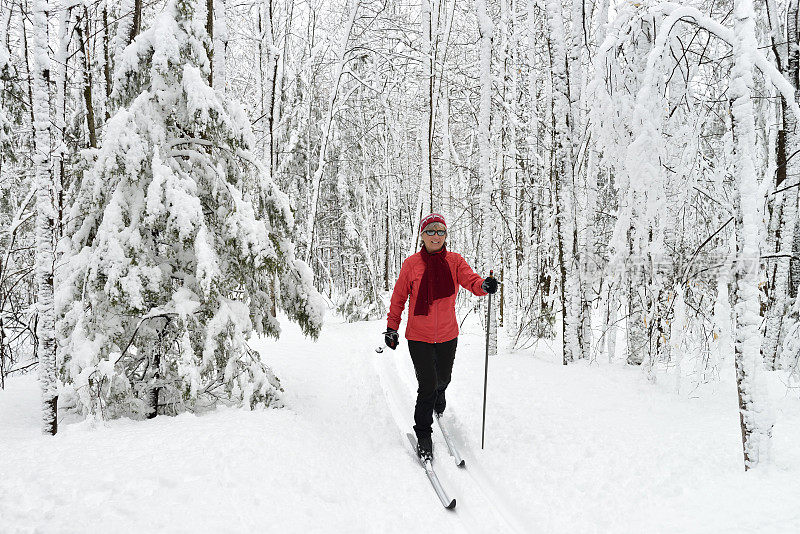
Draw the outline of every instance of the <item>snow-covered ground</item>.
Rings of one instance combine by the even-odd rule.
[[[188,414],[140,422],[121,420],[93,427],[85,423],[64,424],[56,437],[39,435],[37,384],[32,376],[13,378],[0,394],[0,532],[542,532],[546,533],[609,532],[796,532],[800,523],[800,401],[775,379],[772,391],[778,421],[774,429],[773,465],[743,473],[735,386],[731,369],[720,381],[679,395],[664,383],[648,384],[640,370],[618,365],[580,363],[564,367],[543,343],[536,352],[502,354],[491,360],[485,450],[480,449],[484,340],[478,324],[468,322],[461,335],[448,400],[448,418],[467,461],[466,470],[455,467],[438,430],[434,435],[437,470],[444,485],[459,502],[455,512],[444,511],[406,444],[404,433],[410,429],[415,383],[405,342],[395,351],[373,352],[382,340],[383,321],[344,325],[331,318],[317,343],[304,339],[297,328],[285,321],[282,340],[255,343],[285,387],[285,408],[253,412],[225,408],[202,416]]]

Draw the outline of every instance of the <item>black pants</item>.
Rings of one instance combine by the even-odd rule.
[[[433,416],[434,407],[437,403],[437,397],[441,396],[439,404],[441,408],[444,400],[444,393],[450,381],[457,343],[457,337],[449,341],[441,343],[431,343],[409,340],[408,344],[418,383],[417,397],[414,415],[414,429],[417,436],[430,436],[432,432]]]

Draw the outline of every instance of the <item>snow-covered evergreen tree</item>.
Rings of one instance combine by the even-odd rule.
[[[158,406],[167,406],[170,412],[200,408],[219,401],[254,405],[272,403],[281,386],[246,340],[253,333],[278,336],[281,328],[271,311],[270,281],[276,274],[280,280],[280,306],[308,335],[317,336],[324,310],[307,265],[295,258],[291,234],[294,222],[287,199],[249,152],[255,143],[247,117],[240,106],[209,86],[211,40],[206,32],[206,2],[194,0],[171,0],[164,11],[117,58],[113,96],[118,110],[105,127],[100,148],[82,182],[69,218],[68,237],[59,245],[64,257],[59,286],[60,329],[62,344],[61,375],[81,412],[105,416],[155,414]]]

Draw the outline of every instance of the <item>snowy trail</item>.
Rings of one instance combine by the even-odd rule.
[[[775,464],[757,472],[743,473],[733,366],[722,367],[720,380],[676,394],[672,377],[648,384],[640,370],[623,365],[581,362],[565,367],[546,347],[523,353],[502,352],[490,361],[485,451],[480,449],[484,344],[479,325],[467,321],[460,336],[445,418],[467,464],[466,469],[456,467],[437,428],[434,432],[438,476],[459,504],[454,512],[443,509],[416,461],[404,435],[412,426],[416,382],[406,345],[377,355],[373,349],[381,341],[382,321],[347,324],[331,317],[316,343],[304,338],[297,327],[286,323],[280,340],[258,340],[253,343],[281,379],[286,407],[272,410],[219,409],[204,415],[187,414],[144,421],[62,424],[56,437],[39,435],[39,390],[34,376],[12,377],[0,396],[0,532],[137,532],[400,533],[432,531],[444,533],[724,533],[795,534],[800,515],[795,499],[800,490],[800,400],[775,377],[771,383],[778,416],[773,436]]]
[[[382,390],[367,353],[375,344],[367,333],[373,326],[337,324],[331,320],[316,344],[304,338],[296,328],[287,327],[280,340],[261,340],[254,344],[274,367],[285,390],[285,409],[269,410],[220,409],[201,416],[190,414],[138,422],[121,420],[98,424],[62,424],[58,435],[50,439],[39,434],[37,384],[33,375],[15,379],[0,394],[0,480],[0,532],[245,532],[308,533],[351,532],[464,531],[458,517],[437,508],[412,458],[399,439],[393,417],[387,410]]]
[[[456,513],[464,518],[461,523],[467,532],[525,532],[520,523],[509,511],[507,506],[501,502],[488,477],[483,473],[475,456],[467,449],[467,445],[458,432],[454,432],[460,451],[468,460],[466,469],[457,468],[454,463],[438,430],[434,424],[434,437],[436,456],[435,468],[446,489],[458,502]],[[377,355],[374,361],[384,392],[387,403],[400,433],[405,440],[405,433],[411,431],[413,424],[412,418],[416,385],[415,379],[408,380],[409,371],[413,375],[413,368],[401,352],[395,353]],[[448,414],[448,423],[452,424],[453,417]],[[434,492],[428,488],[432,498]],[[476,476],[473,472],[481,473]]]
[[[477,454],[479,444],[466,438],[463,425],[457,416],[458,409],[450,404],[444,416],[444,421],[450,430],[461,455],[465,459],[467,468],[463,469],[447,469],[451,476],[462,480],[465,474],[472,480],[471,490],[476,491],[484,502],[490,506],[494,514],[502,523],[507,531],[516,532],[524,532],[523,521],[513,509],[519,503],[501,489],[484,468]],[[416,381],[413,370],[413,366],[408,360],[403,364],[395,358],[394,367],[398,377],[403,383],[405,391],[416,391]],[[440,455],[448,455],[445,457],[451,460],[445,444],[434,423],[434,435],[440,438]],[[449,467],[454,462],[446,462]],[[457,483],[463,486],[462,482]]]

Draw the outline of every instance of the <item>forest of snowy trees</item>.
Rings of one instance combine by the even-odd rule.
[[[524,352],[541,338],[560,344],[564,364],[620,358],[642,369],[643,380],[673,380],[678,389],[718,379],[721,366],[735,366],[745,470],[768,458],[774,416],[765,395],[765,376],[778,372],[795,396],[800,380],[800,237],[798,202],[800,176],[798,0],[690,0],[678,3],[649,0],[153,0],[0,0],[0,387],[12,376],[38,371],[42,390],[43,431],[56,434],[59,409],[97,418],[152,417],[228,403],[267,406],[280,399],[281,386],[268,357],[248,345],[255,336],[280,336],[279,316],[295,322],[312,338],[318,334],[326,312],[354,321],[385,318],[387,299],[404,258],[417,249],[420,218],[434,210],[448,217],[448,248],[458,251],[484,277],[492,268],[502,283],[495,301],[502,342]],[[485,301],[462,299],[459,313],[485,317]]]

